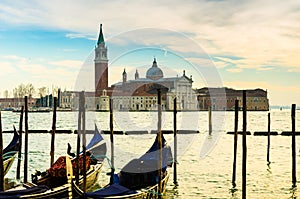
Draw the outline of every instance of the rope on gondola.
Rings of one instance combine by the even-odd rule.
[[[12,152],[8,152],[3,155],[4,160],[15,156],[16,152],[17,151],[10,151]],[[16,157],[17,159],[19,158],[17,157]],[[9,155],[12,154],[14,155]]]
[[[100,160],[100,158],[104,160],[104,159],[108,159],[107,160],[109,167],[109,168],[114,169],[112,166],[110,158],[105,155],[94,155],[94,157],[98,159],[99,158]]]
[[[164,195],[163,194],[156,191],[152,189],[153,190],[142,190],[142,192],[149,194],[160,196]]]

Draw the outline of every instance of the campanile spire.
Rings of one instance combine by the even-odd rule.
[[[103,90],[108,88],[108,63],[107,48],[105,44],[102,27],[102,24],[100,24],[100,31],[97,42],[97,46],[95,48],[95,57],[94,61],[95,65],[95,89],[96,93],[101,93],[102,91]]]
[[[102,28],[102,24],[100,24],[100,32],[98,38],[97,45],[99,46],[101,44],[105,44],[104,39]]]

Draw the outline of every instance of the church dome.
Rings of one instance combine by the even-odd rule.
[[[163,73],[162,71],[157,65],[157,64],[155,57],[153,63],[152,67],[147,70],[146,77],[147,78],[154,80],[157,80],[163,77]]]

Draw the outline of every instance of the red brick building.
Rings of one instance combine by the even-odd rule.
[[[198,110],[208,110],[210,106],[214,110],[234,110],[235,100],[239,100],[239,106],[241,110],[243,101],[242,98],[243,90],[237,90],[230,88],[222,87],[224,88],[211,88],[203,87],[205,88],[198,89],[197,92]],[[267,97],[267,91],[260,89],[247,89],[246,92],[247,106],[247,110],[268,111],[269,109],[269,101]]]

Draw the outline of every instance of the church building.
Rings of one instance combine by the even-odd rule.
[[[100,31],[95,52],[95,58],[94,62],[95,66],[95,96],[96,110],[103,111],[108,110],[109,106],[109,98],[113,98],[113,107],[115,110],[126,111],[144,111],[157,109],[157,95],[149,91],[154,87],[158,85],[159,86],[165,88],[162,94],[162,106],[163,110],[173,110],[173,99],[177,96],[177,110],[197,110],[197,98],[195,90],[192,87],[193,81],[191,76],[187,77],[184,70],[182,76],[178,77],[164,77],[164,73],[159,67],[156,59],[154,58],[152,65],[146,72],[146,77],[141,78],[137,69],[133,80],[129,80],[127,76],[126,69],[121,73],[122,77],[122,81],[114,84],[108,87],[108,63],[107,48],[105,44],[102,28],[100,24]]]

